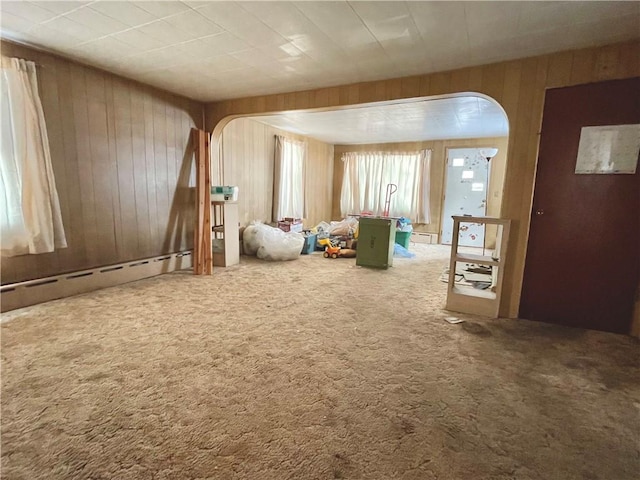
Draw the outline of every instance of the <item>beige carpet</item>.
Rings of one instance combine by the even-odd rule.
[[[311,479],[616,480],[637,479],[640,466],[640,366],[638,341],[629,337],[513,320],[491,320],[466,316],[467,322],[453,326],[443,321],[446,285],[438,279],[447,262],[448,247],[412,244],[416,259],[396,259],[394,269],[381,271],[358,268],[352,259],[325,259],[315,254],[292,262],[272,264],[245,258],[237,268],[216,269],[214,277],[197,277],[184,273],[167,275],[10,313],[2,326],[2,479],[253,479],[260,480]]]

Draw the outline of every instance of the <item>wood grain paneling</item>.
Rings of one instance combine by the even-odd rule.
[[[498,153],[492,161],[487,202],[487,215],[499,215],[501,205],[508,139],[507,137],[449,140],[379,144],[351,145],[334,145],[334,168],[333,201],[332,220],[341,219],[340,200],[343,176],[342,154],[348,152],[399,151],[416,151],[430,149],[431,153],[430,211],[431,223],[427,224],[418,224],[414,226],[416,231],[434,233],[440,235],[442,210],[443,192],[445,181],[447,153],[450,148],[479,148],[494,147],[498,148]]]
[[[36,61],[39,86],[48,130],[54,172],[60,200],[68,248],[45,254],[2,258],[2,283],[6,284],[185,250],[192,245],[193,217],[193,202],[188,191],[193,159],[189,147],[189,134],[191,127],[202,127],[203,106],[198,103],[89,67],[44,52],[2,41],[2,55]]]
[[[214,143],[218,138],[224,124],[236,116],[258,114],[289,109],[310,109],[354,105],[363,101],[371,102],[471,92],[477,92],[490,95],[503,106],[510,122],[510,129],[504,194],[501,215],[512,220],[510,250],[505,269],[505,288],[500,313],[504,316],[515,317],[518,311],[528,236],[532,195],[537,157],[538,137],[546,88],[565,86],[608,79],[627,78],[640,75],[640,40],[632,42],[572,51],[500,63],[488,66],[468,68],[414,77],[361,83],[330,88],[328,98],[318,90],[312,90],[304,94],[297,92],[255,98],[244,98],[212,103],[206,107],[206,124],[208,129],[214,132]],[[265,106],[263,110],[256,110],[255,105]]]
[[[307,142],[306,192],[307,204],[307,218],[303,219],[306,227],[317,225],[322,220],[328,221],[331,216],[333,172],[333,146],[308,137],[289,133],[249,118],[240,118],[232,121],[224,128],[221,139],[222,161],[221,169],[217,162],[213,162],[214,168],[212,178],[227,185],[235,185],[239,187],[239,221],[242,226],[247,226],[253,219],[268,223],[272,221],[273,188],[275,135],[282,135]]]

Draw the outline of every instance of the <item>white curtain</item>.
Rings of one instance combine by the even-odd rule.
[[[273,221],[277,221],[287,217],[306,218],[305,203],[305,183],[306,143],[294,140],[277,135],[275,141],[274,189],[273,202]]]
[[[429,193],[430,189],[430,149],[418,152],[349,152],[343,154],[344,172],[341,194],[341,211],[342,215],[370,212],[375,215],[382,215],[385,209],[385,200],[388,184],[397,185],[397,190],[391,197],[389,216],[404,216],[416,223],[430,223]]]
[[[1,256],[10,256],[51,252],[56,248],[67,247],[52,166],[44,115],[38,91],[35,63],[21,59],[2,57],[0,80],[1,135],[0,140],[0,218]]]

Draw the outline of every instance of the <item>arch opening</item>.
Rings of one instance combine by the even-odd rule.
[[[499,149],[492,160],[487,195],[487,215],[500,216],[507,160],[509,125],[507,115],[501,105],[489,96],[475,92],[461,92],[453,94],[360,104],[348,106],[229,116],[221,120],[213,129],[212,152],[212,178],[214,183],[239,186],[240,222],[243,226],[254,220],[271,223],[271,205],[273,193],[273,146],[275,134],[279,134],[309,141],[309,159],[306,180],[308,187],[309,216],[305,220],[305,227],[312,227],[320,221],[338,220],[345,213],[340,210],[340,192],[343,180],[341,154],[350,150],[365,151],[369,149],[389,150],[428,149],[432,152],[430,175],[430,224],[415,225],[416,230],[441,239],[444,189],[448,151],[453,148]]]

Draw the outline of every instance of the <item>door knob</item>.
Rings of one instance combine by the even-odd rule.
[[[542,209],[537,209],[535,212],[536,215],[541,216],[539,215],[544,215],[544,210]]]

